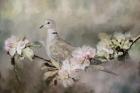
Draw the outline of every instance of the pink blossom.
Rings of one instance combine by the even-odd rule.
[[[85,46],[77,48],[75,51],[73,51],[72,55],[73,57],[78,59],[81,60],[87,59],[90,58],[94,58],[95,54],[96,54],[96,50],[95,49],[88,46]]]
[[[85,70],[86,67],[90,65],[90,62],[88,58],[94,58],[96,52],[95,49],[88,46],[83,46],[82,48],[78,48],[73,51],[72,53],[72,57],[68,58],[62,62],[61,70],[62,69],[63,70],[65,70],[69,73],[67,74],[71,74],[71,72],[75,72],[77,70]]]
[[[89,58],[94,58],[96,52],[95,49],[88,46],[83,46],[83,47],[75,49],[72,53],[72,57],[67,58],[67,59],[62,62],[62,65],[59,71],[58,70],[58,75],[60,79],[61,80],[62,80],[64,86],[68,86],[72,84],[73,84],[74,80],[73,82],[72,78],[76,78],[78,74],[77,75],[78,71],[82,70],[80,71],[84,71],[86,67],[88,67],[90,64]]]
[[[5,39],[5,43],[4,47],[5,51],[9,53],[9,55],[14,56],[14,55],[17,51],[17,54],[21,55],[22,51],[22,49],[23,49],[27,46],[25,45],[29,43],[30,42],[26,39],[21,39],[21,40],[14,36],[11,36],[11,37],[6,40]]]
[[[68,63],[64,64],[60,70],[58,71],[58,75],[60,80],[64,87],[68,87],[73,85],[74,84],[74,80],[72,79],[73,77],[74,74],[75,76],[74,69],[73,71],[70,67],[70,64],[66,64]],[[66,66],[66,67],[65,68],[65,66]],[[67,67],[69,68],[66,68]]]
[[[25,45],[29,43],[30,42],[26,39],[22,41],[20,41],[18,42],[17,47],[17,54],[21,55],[22,51],[22,49],[23,49],[27,46]]]
[[[5,39],[5,44],[4,48],[7,52],[16,45],[17,42],[17,38],[15,36],[11,36],[11,37],[6,40]]]

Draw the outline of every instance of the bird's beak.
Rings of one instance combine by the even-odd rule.
[[[45,25],[42,25],[38,28],[42,29],[44,26]]]

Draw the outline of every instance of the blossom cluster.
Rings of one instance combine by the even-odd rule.
[[[79,71],[83,71],[87,68],[86,67],[90,66],[90,58],[94,58],[96,53],[95,49],[88,46],[84,46],[82,47],[76,48],[72,53],[71,57],[68,58],[62,62],[62,65],[59,71],[58,72],[59,78],[62,82],[65,87],[70,86],[75,83],[73,82],[78,79],[78,73]]]
[[[103,38],[99,38],[101,39],[99,43],[97,45],[97,56],[103,61],[105,61],[117,58],[126,54],[131,45],[133,41],[133,39],[131,37],[130,33],[124,33],[126,34],[120,33],[114,33],[114,35],[110,36],[106,34],[104,34]]]
[[[29,58],[31,61],[34,54],[33,51],[30,47],[31,46],[27,46],[30,44],[29,40],[25,38],[25,37],[21,39],[16,37],[17,36],[12,36],[6,40],[5,41],[4,48],[7,53],[12,57],[17,56],[21,59],[23,59],[25,57]]]

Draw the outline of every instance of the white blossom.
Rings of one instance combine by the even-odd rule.
[[[6,40],[5,43],[4,47],[5,51],[9,53],[10,56],[14,56],[16,52],[18,55],[21,55],[22,51],[26,46],[29,42],[29,40],[25,39],[18,39],[17,37],[13,36],[12,36]]]
[[[132,42],[130,42],[131,38],[131,37],[130,33],[124,33],[126,34],[119,33],[115,33],[113,37],[112,41],[115,45],[117,47],[118,46],[122,49],[126,49],[127,50],[130,46]]]
[[[128,51],[126,50],[129,49],[131,44],[133,43],[129,41],[131,41],[131,37],[130,33],[124,33],[126,34],[120,33],[117,32],[116,34],[115,32],[113,36],[108,36],[108,37],[103,39],[102,37],[100,41],[97,45],[97,56],[101,58],[103,59],[101,60],[110,60],[112,58],[116,58],[122,55],[124,55],[124,51]]]
[[[105,39],[101,41],[97,44],[97,56],[104,57],[107,59],[111,58],[110,57],[110,55],[112,55],[114,51],[113,50],[111,46],[110,45],[111,41],[107,39]]]
[[[120,41],[125,40],[125,35],[121,33],[114,33],[114,37],[118,42],[122,42]]]
[[[76,49],[72,52],[72,57],[68,58],[62,62],[62,64],[61,68],[58,72],[59,77],[61,81],[62,81],[64,86],[69,86],[73,84],[74,82],[73,78],[74,79],[77,78],[78,72],[80,71],[84,71],[86,67],[88,67],[90,64],[89,58],[94,58],[96,52],[95,49],[88,46],[82,46],[84,47],[80,47]]]
[[[73,51],[72,56],[77,59],[80,60],[84,60],[86,58],[94,58],[96,51],[95,49],[88,46],[84,46],[80,47]]]
[[[61,82],[63,84],[64,87],[68,87],[68,86],[71,86],[74,82],[70,76],[70,73],[71,73],[71,68],[70,68],[71,67],[69,63],[67,63],[68,61],[65,60],[63,63],[61,69],[58,71],[58,75]],[[66,62],[66,63],[65,62]]]

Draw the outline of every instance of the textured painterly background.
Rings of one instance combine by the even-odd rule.
[[[47,18],[51,18],[55,20],[57,24],[57,28],[62,38],[73,44],[75,46],[80,46],[84,44],[89,45],[95,47],[98,41],[98,33],[103,32],[112,33],[116,31],[127,32],[131,32],[132,36],[136,36],[136,35],[140,34],[140,0],[0,0],[0,68],[1,76],[2,80],[0,80],[0,93],[16,93],[10,90],[15,86],[13,82],[9,82],[15,80],[11,78],[13,74],[9,75],[9,70],[12,69],[9,58],[3,50],[4,40],[10,36],[10,35],[25,36],[33,41],[43,41],[46,35],[45,31],[40,31],[39,27]],[[102,72],[94,71],[96,72],[90,72],[87,74],[83,74],[81,81],[81,83],[79,83],[73,87],[66,90],[62,88],[54,88],[58,91],[53,91],[49,90],[42,85],[40,78],[40,74],[39,67],[35,63],[31,63],[23,64],[22,67],[24,67],[23,72],[23,80],[25,83],[23,87],[24,91],[23,93],[41,93],[40,91],[44,91],[43,93],[53,92],[64,93],[62,92],[71,93],[102,93],[140,93],[140,80],[138,70],[138,66],[140,59],[139,57],[140,53],[140,46],[139,41],[132,49],[130,52],[130,58],[128,63],[124,65],[116,64],[109,64],[106,66],[115,71],[121,76],[117,77],[106,74]],[[42,56],[47,57],[45,54],[44,47],[37,52]],[[83,90],[79,90],[80,87]]]

